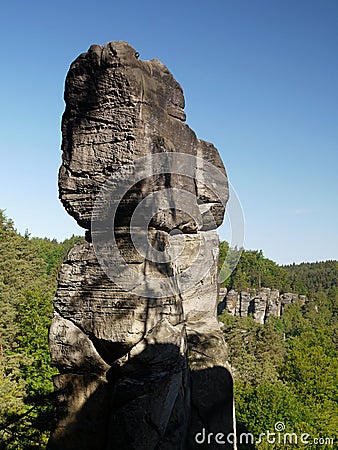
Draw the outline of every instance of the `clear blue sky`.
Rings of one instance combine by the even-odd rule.
[[[3,3],[0,22],[1,44],[1,125],[0,208],[6,210],[20,232],[28,228],[32,235],[62,238],[82,232],[64,211],[57,197],[57,173],[60,162],[60,118],[63,111],[63,83],[70,63],[93,43],[103,44],[112,40],[127,40],[140,54],[141,59],[160,58],[183,86],[186,99],[187,121],[200,138],[213,142],[220,151],[230,179],[242,201],[246,224],[246,249],[262,249],[265,255],[280,263],[338,259],[337,219],[338,167],[338,2],[334,0],[293,0],[127,1],[12,1]]]

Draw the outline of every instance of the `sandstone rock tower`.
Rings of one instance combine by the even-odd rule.
[[[104,46],[94,45],[71,65],[66,81],[65,94],[66,108],[62,119],[63,160],[59,175],[60,198],[67,211],[86,231],[86,243],[75,246],[70,252],[60,271],[54,316],[50,331],[50,347],[53,365],[60,370],[54,381],[57,398],[57,423],[48,445],[49,450],[153,450],[191,450],[195,448],[233,448],[233,445],[197,444],[194,438],[199,431],[231,433],[234,429],[232,379],[228,370],[226,349],[216,317],[218,294],[218,240],[216,229],[222,222],[228,193],[225,171],[217,150],[212,144],[199,140],[185,122],[183,89],[159,60],[141,61],[134,49],[124,42],[111,42]]]

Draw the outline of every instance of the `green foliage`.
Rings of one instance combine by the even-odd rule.
[[[229,345],[229,358],[234,371],[237,417],[249,427],[257,436],[266,430],[274,431],[274,424],[278,421],[284,421],[288,431],[307,432],[313,437],[325,436],[338,438],[336,433],[338,372],[337,361],[337,321],[338,314],[337,261],[321,263],[295,265],[282,267],[264,257],[261,251],[244,251],[236,269],[224,284],[229,288],[241,289],[267,287],[306,294],[309,300],[302,308],[294,303],[286,307],[282,318],[272,318],[264,325],[256,324],[251,317],[245,318],[232,317],[225,313],[221,316],[225,338]],[[53,420],[52,399],[52,374],[48,345],[48,330],[52,314],[52,302],[56,286],[57,275],[63,259],[71,247],[84,239],[74,236],[60,244],[55,240],[30,237],[27,231],[23,237],[15,231],[13,222],[0,210],[0,437],[0,448],[6,450],[44,449]],[[220,243],[220,265],[224,261],[229,251],[228,243]],[[259,450],[271,448],[265,441],[258,445]],[[230,250],[228,260],[231,264],[237,253]],[[272,448],[295,448],[287,445],[274,444]],[[316,445],[307,445],[308,450],[316,449]],[[321,445],[322,449],[333,447]]]
[[[279,421],[283,421],[287,425],[289,430],[294,424],[301,423],[305,420],[307,420],[304,409],[303,404],[287,385],[280,380],[276,380],[275,383],[264,381],[254,387],[242,381],[235,381],[236,414],[238,419],[244,423],[248,424],[251,432],[258,437],[260,433],[265,432],[267,429],[273,433],[275,424]],[[258,448],[264,448],[263,444]]]
[[[235,289],[239,291],[252,288],[268,287],[273,289],[277,289],[283,292],[290,291],[291,287],[291,280],[289,274],[285,269],[269,259],[264,257],[262,251],[243,250],[240,259],[235,269],[231,275],[222,285],[230,289]],[[220,266],[222,267],[229,251],[229,245],[225,242],[220,242]]]
[[[256,324],[252,318],[244,318],[229,316],[224,312],[220,318],[223,323],[224,335],[229,347],[229,357],[235,379],[236,412],[238,419],[246,424],[257,438],[261,432],[274,432],[274,424],[281,420],[286,426],[286,432],[299,434],[308,433],[311,437],[311,442],[315,438],[333,438],[336,443],[338,438],[336,423],[338,412],[337,402],[338,394],[337,309],[337,273],[330,273],[330,281],[325,284],[321,281],[307,283],[307,278],[303,272],[303,287],[307,292],[318,287],[319,292],[312,292],[310,300],[302,308],[296,304],[291,304],[286,307],[281,318],[270,319],[265,325]],[[268,444],[264,439],[257,446],[258,450],[294,448],[294,445],[281,443]],[[296,448],[317,449],[319,445],[314,443],[305,445],[298,443]],[[323,443],[320,448],[335,448],[329,443]]]
[[[20,361],[21,359],[19,354],[6,355],[3,351],[0,355],[0,396],[1,400],[0,405],[0,417],[4,417],[6,415],[11,415],[20,412],[24,407],[25,387],[25,383],[20,374]]]
[[[48,329],[51,321],[53,309],[51,293],[42,291],[44,289],[35,287],[35,288],[28,289],[23,292],[23,299],[18,308],[18,318],[20,325],[20,331],[17,336],[18,348],[27,358],[28,363],[21,363],[21,372],[26,382],[26,393],[29,395],[48,393],[52,390],[51,382],[52,376],[55,372],[50,366],[50,361],[48,343]],[[46,383],[49,379],[50,383]]]
[[[63,259],[72,245],[84,239],[75,236],[61,243],[54,240],[35,238],[30,238],[28,231],[22,236],[16,232],[13,222],[0,209],[0,399],[0,448],[6,450],[45,449],[53,419],[52,398],[52,376],[55,372],[50,366],[50,358],[48,346],[48,332],[53,310],[52,303],[55,292],[57,274]]]
[[[83,237],[73,235],[71,238],[59,243],[55,239],[51,240],[46,238],[32,238],[30,241],[31,247],[35,249],[37,255],[45,262],[46,266],[46,272],[48,275],[53,274],[57,274],[59,270],[61,264],[70,249],[75,245],[84,241]]]
[[[323,262],[294,264],[283,266],[284,270],[288,271],[291,283],[291,288],[295,291],[309,295],[309,294],[321,291],[328,292],[332,289],[337,289],[338,261],[332,261],[331,260]],[[301,289],[304,292],[300,292]]]
[[[235,378],[246,383],[251,386],[257,386],[263,382],[274,381],[278,379],[277,367],[282,363],[285,355],[285,349],[283,343],[283,334],[279,328],[271,321],[264,325],[259,324],[254,321],[252,317],[243,318],[230,316],[225,311],[220,318],[224,325],[223,329],[229,348],[229,359],[234,371]]]

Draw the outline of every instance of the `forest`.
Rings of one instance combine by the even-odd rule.
[[[288,306],[281,318],[270,318],[265,325],[256,324],[251,317],[243,318],[231,316],[224,312],[219,317],[228,347],[229,359],[234,374],[236,412],[237,418],[256,436],[267,430],[273,432],[276,422],[283,422],[286,431],[290,433],[309,433],[309,443],[304,448],[311,449],[319,448],[314,439],[322,439],[320,448],[335,448],[331,440],[338,441],[336,422],[338,416],[337,397],[338,376],[337,349],[338,261],[329,261],[281,266],[265,257],[261,251],[250,251],[244,250],[236,269],[224,283],[225,287],[239,290],[262,287],[276,288],[283,292],[294,292],[308,296],[304,306],[293,304]],[[48,346],[48,330],[52,315],[54,297],[59,269],[69,249],[75,244],[82,241],[84,237],[74,236],[62,242],[45,238],[31,237],[27,231],[23,236],[17,232],[13,221],[0,210],[0,448],[6,450],[44,449],[53,423],[53,393],[52,376],[57,372],[51,367]],[[289,448],[287,444],[269,443],[263,440],[256,447],[261,450],[269,448]],[[220,244],[220,264],[221,266],[229,249],[226,241]],[[295,448],[303,448],[299,443]]]
[[[295,433],[299,438],[303,432],[309,435],[306,446],[298,442],[297,446],[285,443],[263,441],[257,445],[258,450],[273,449],[302,448],[312,449],[337,448],[338,386],[337,332],[338,292],[338,261],[331,261],[296,264],[281,266],[263,256],[262,251],[244,251],[235,270],[223,285],[229,289],[244,290],[252,288],[267,287],[278,289],[282,292],[294,292],[308,296],[304,306],[289,304],[280,318],[272,317],[263,325],[256,323],[252,317],[235,317],[223,312],[219,318],[223,325],[224,336],[228,345],[229,359],[233,372],[235,389],[236,416],[256,437],[267,431],[276,432],[275,425],[280,421],[285,427],[285,433]],[[220,244],[220,265],[223,264],[229,246],[225,241]]]

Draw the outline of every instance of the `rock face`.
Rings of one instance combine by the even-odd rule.
[[[286,293],[280,294],[279,290],[275,290],[268,288],[261,288],[257,290],[254,289],[238,292],[232,288],[229,292],[221,290],[219,298],[220,303],[218,309],[219,314],[225,309],[229,314],[242,317],[252,315],[255,321],[262,324],[271,316],[280,317],[283,313],[284,309],[288,304],[295,303],[299,303],[300,306],[303,306],[306,300],[306,296],[293,293]]]
[[[182,89],[164,65],[159,60],[141,61],[134,49],[124,42],[112,42],[104,46],[94,45],[71,65],[66,81],[65,96],[66,107],[62,123],[63,160],[59,175],[60,198],[67,211],[86,231],[86,243],[74,246],[61,268],[55,302],[55,312],[49,336],[52,363],[60,370],[54,381],[57,398],[57,423],[48,444],[49,450],[167,449],[234,448],[233,444],[197,443],[194,436],[204,429],[210,433],[232,433],[234,429],[233,392],[225,345],[216,316],[218,296],[218,239],[216,228],[221,224],[228,195],[226,174],[218,152],[212,144],[199,140],[186,124]]]

